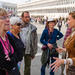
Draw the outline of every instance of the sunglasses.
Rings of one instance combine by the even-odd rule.
[[[19,26],[23,25],[20,23],[15,24],[18,26]]]
[[[6,20],[8,18],[9,20],[9,16],[0,16],[1,21],[2,20]]]

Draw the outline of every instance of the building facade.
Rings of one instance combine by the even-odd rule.
[[[2,2],[0,0],[0,7],[6,9],[8,11],[9,15],[13,15],[12,16],[17,14],[17,4],[12,3]]]
[[[29,2],[27,2],[25,3],[17,6],[17,10],[19,17],[23,11],[29,11],[32,17],[33,16],[38,16],[51,17],[56,18],[63,17],[67,17],[68,13],[72,11],[75,11],[75,0],[33,0]]]

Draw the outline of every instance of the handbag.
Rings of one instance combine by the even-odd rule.
[[[53,57],[58,57],[58,51],[57,53],[56,48],[58,48],[57,43],[55,43],[54,45],[53,43],[53,47],[51,51],[50,49],[50,56],[52,57],[55,56]]]

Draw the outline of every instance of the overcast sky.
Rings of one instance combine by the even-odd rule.
[[[8,2],[20,4],[20,3],[24,3],[26,1],[31,1],[29,0],[0,0],[1,1]]]

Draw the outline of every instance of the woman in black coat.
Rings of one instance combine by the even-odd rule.
[[[9,37],[9,39],[14,49],[17,59],[18,65],[18,69],[20,69],[21,61],[23,57],[23,55],[25,48],[24,50],[24,45],[21,40],[19,36],[19,34],[22,23],[21,19],[18,17],[11,17],[10,20],[11,27],[10,31],[7,32],[7,33]],[[15,73],[11,72],[9,72],[13,74],[12,75]],[[17,74],[17,70],[15,74],[16,75]],[[12,38],[13,39],[10,38],[11,36]]]

